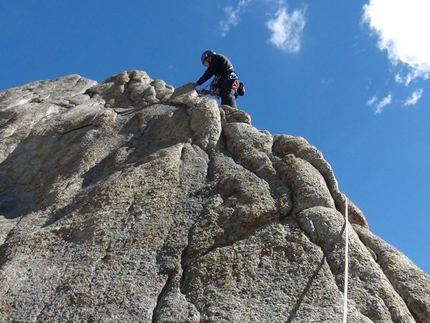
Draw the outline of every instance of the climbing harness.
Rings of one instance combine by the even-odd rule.
[[[349,232],[348,227],[349,229],[348,210],[348,201],[345,194],[343,194],[343,196],[345,200],[345,264],[344,285],[344,308],[343,319],[343,323],[347,323],[347,312],[348,308],[347,304],[348,300],[348,266],[349,268],[348,259],[348,238]]]
[[[232,87],[236,92],[236,97],[244,95],[245,91],[244,84],[241,82],[239,82],[239,79],[235,72],[230,72],[222,76],[220,75],[215,76],[215,77],[210,84],[197,91],[200,96],[209,95],[216,96],[218,99],[220,96],[220,90],[224,84],[228,81],[232,81]]]

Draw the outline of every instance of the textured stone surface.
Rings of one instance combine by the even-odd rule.
[[[126,71],[110,77],[101,84],[76,75],[32,83],[0,92],[0,322],[311,322],[341,322],[343,317],[345,197],[339,190],[333,170],[318,150],[303,138],[284,135],[274,135],[254,128],[247,112],[216,104],[214,100],[198,96],[190,83],[176,89],[161,80],[153,80],[144,71]],[[349,322],[430,322],[430,277],[394,248],[371,233],[364,215],[352,202],[348,201],[350,255],[348,316]]]

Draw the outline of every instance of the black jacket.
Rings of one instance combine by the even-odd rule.
[[[199,79],[196,83],[200,86],[208,80],[213,76],[220,75],[221,77],[229,73],[234,71],[233,66],[229,60],[228,58],[221,54],[215,54],[211,56],[211,61],[209,66],[204,73]]]

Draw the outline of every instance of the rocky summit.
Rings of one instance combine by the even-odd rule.
[[[339,189],[332,169],[320,152],[303,138],[289,135],[273,135],[252,126],[250,115],[244,111],[217,104],[216,100],[199,96],[190,83],[176,89],[161,80],[152,79],[145,72],[133,70],[114,75],[101,83],[76,75],[35,82],[0,92],[0,322],[285,322],[289,323],[342,322],[344,311],[345,264],[349,268],[347,302],[347,322],[386,323],[430,323],[430,277],[403,254],[371,232],[364,215]],[[348,262],[344,258],[346,230],[348,234]]]

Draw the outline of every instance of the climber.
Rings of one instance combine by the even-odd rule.
[[[202,54],[201,59],[202,64],[208,68],[196,83],[192,83],[195,87],[200,86],[213,76],[215,76],[210,85],[212,91],[200,91],[204,94],[214,94],[221,98],[221,105],[225,104],[235,108],[237,108],[236,101],[236,96],[243,95],[242,91],[238,93],[239,83],[238,78],[229,59],[223,55],[215,52],[212,50],[207,50]]]

